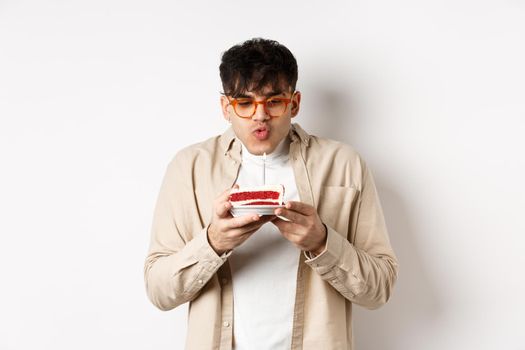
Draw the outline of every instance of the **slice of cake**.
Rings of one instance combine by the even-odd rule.
[[[248,187],[233,189],[230,193],[229,200],[233,207],[249,206],[251,205],[255,206],[274,205],[283,205],[284,193],[284,185],[264,185],[266,186]]]

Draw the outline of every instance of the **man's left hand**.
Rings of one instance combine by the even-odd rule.
[[[307,204],[296,201],[290,201],[286,203],[285,208],[279,208],[275,209],[274,213],[291,221],[289,222],[276,217],[272,223],[278,227],[283,236],[302,250],[311,252],[318,256],[325,249],[327,234],[326,229],[318,215],[315,208]]]

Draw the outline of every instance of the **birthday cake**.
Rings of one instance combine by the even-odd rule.
[[[283,205],[284,191],[284,185],[263,185],[265,186],[249,187],[233,189],[231,190],[229,200],[234,208],[250,206],[272,206]]]

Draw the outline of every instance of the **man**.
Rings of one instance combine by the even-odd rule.
[[[286,47],[272,40],[253,39],[231,48],[223,54],[220,70],[224,93],[221,97],[222,113],[232,127],[222,134],[179,151],[168,165],[154,213],[150,250],[145,263],[145,282],[149,298],[160,309],[169,310],[189,301],[186,349],[353,349],[352,322],[352,304],[357,304],[373,310],[388,301],[397,275],[397,261],[391,247],[372,175],[362,158],[350,147],[335,141],[311,135],[290,120],[299,113],[301,94],[296,90],[297,64],[293,55]],[[233,217],[230,213],[229,195],[232,188],[261,185],[261,163],[265,161],[265,183],[285,185],[286,207],[276,209],[274,215]]]

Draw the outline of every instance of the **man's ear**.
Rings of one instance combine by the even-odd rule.
[[[291,102],[292,106],[291,109],[291,116],[292,118],[296,116],[298,113],[300,109],[301,93],[298,91],[296,91],[293,97]]]
[[[231,118],[230,114],[228,110],[229,102],[226,96],[224,96],[224,95],[220,97],[221,108],[223,115],[224,119],[230,122],[230,118]]]

